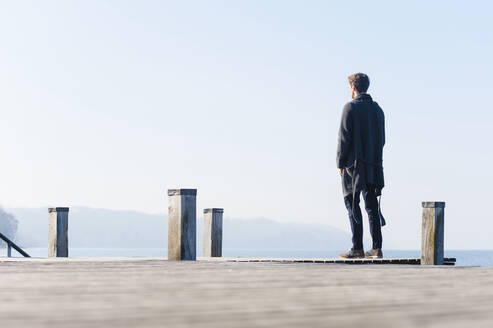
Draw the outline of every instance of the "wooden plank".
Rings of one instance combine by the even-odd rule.
[[[159,259],[68,259],[64,258],[46,259],[0,258],[0,321],[4,327],[127,327],[279,327],[395,327],[396,322],[402,327],[489,327],[493,321],[493,268],[426,267],[410,265],[318,265],[308,263],[276,263],[254,262],[246,263],[202,260],[194,262],[170,261]],[[56,295],[46,297],[48,291],[54,291]],[[460,312],[456,305],[460,298]]]
[[[234,262],[247,262],[251,263],[260,262],[291,263],[310,263],[341,264],[380,264],[413,265],[419,265],[422,261],[418,258],[393,258],[371,259],[363,258],[365,259],[346,259],[342,258],[330,259],[312,259],[290,258],[255,259],[253,258],[230,258],[214,259],[205,257],[198,260],[212,261],[217,262],[221,261]],[[446,258],[443,264],[451,265],[455,265],[456,259],[454,258]]]

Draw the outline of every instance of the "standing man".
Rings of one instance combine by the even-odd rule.
[[[337,164],[342,180],[345,205],[348,211],[352,234],[352,241],[353,247],[346,253],[339,255],[344,258],[383,258],[381,226],[386,224],[380,212],[379,202],[377,198],[381,193],[384,183],[382,156],[385,139],[384,113],[377,103],[373,101],[370,95],[366,93],[370,83],[367,74],[357,73],[348,77],[353,100],[344,106],[339,133],[337,156]],[[364,253],[363,246],[363,232],[362,215],[359,203],[361,193],[365,202],[365,208],[369,218],[370,231],[373,242],[372,249]]]

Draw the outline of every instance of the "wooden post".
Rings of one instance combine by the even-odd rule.
[[[168,189],[168,260],[196,260],[196,199],[197,189]]]
[[[421,265],[443,265],[444,259],[444,214],[445,202],[422,202],[423,211],[422,216],[422,246]]]
[[[57,207],[48,209],[49,215],[48,248],[48,257],[68,257],[68,217],[69,207]]]
[[[220,208],[210,208],[208,209],[204,209],[204,223],[203,246],[203,257],[222,257],[222,237],[223,215],[224,210]]]

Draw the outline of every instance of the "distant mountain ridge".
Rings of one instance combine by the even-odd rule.
[[[1,233],[5,236],[10,239],[13,239],[16,235],[18,226],[18,222],[13,215],[9,213],[4,211],[4,209],[0,207],[0,233]],[[0,240],[0,247],[6,247],[6,243],[1,239]]]
[[[69,243],[71,247],[104,248],[167,248],[167,214],[149,214],[133,211],[110,210],[85,207],[71,207],[69,214]],[[223,248],[228,249],[235,249],[270,250],[274,249],[335,250],[350,248],[350,235],[344,231],[322,224],[285,223],[263,218],[243,219],[225,218],[223,225]],[[46,208],[12,208],[7,210],[15,216],[19,223],[16,241],[24,247],[45,247],[47,243],[48,213]],[[199,216],[197,222],[197,242],[199,253],[202,243],[202,227],[203,217]]]

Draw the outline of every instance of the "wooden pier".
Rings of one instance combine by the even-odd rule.
[[[493,268],[473,267],[398,265],[354,265],[273,261],[269,262],[231,262],[227,260],[169,261],[162,259],[140,259],[0,258],[0,322],[5,327],[301,327],[492,327],[493,320]]]
[[[423,202],[422,233],[422,253],[420,258],[348,259],[248,258],[222,258],[222,208],[206,208],[203,251],[209,257],[196,259],[196,189],[169,189],[168,194],[168,257],[171,261],[161,258],[69,258],[68,229],[68,207],[49,208],[49,258],[0,258],[0,324],[7,327],[274,327],[493,327],[493,268],[469,267],[454,267],[456,259],[444,258],[444,202]],[[13,242],[3,237],[9,247],[18,248]]]

